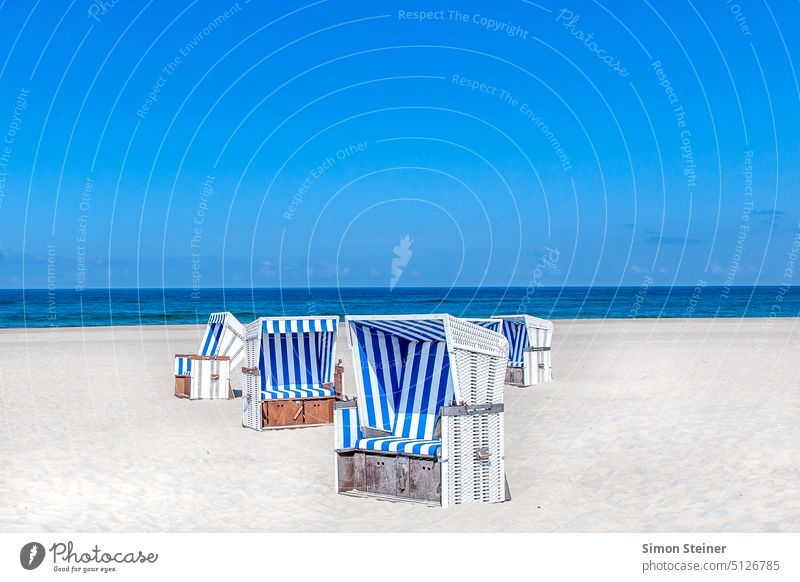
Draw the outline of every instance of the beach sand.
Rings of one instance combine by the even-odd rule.
[[[203,329],[195,326],[0,330],[0,531],[184,531],[364,531],[711,532],[800,532],[800,326],[797,319],[556,321],[553,345],[554,381],[534,388],[506,390],[506,466],[512,501],[496,505],[468,504],[447,509],[334,495],[333,427],[257,432],[241,428],[241,400],[190,402],[173,397],[173,354],[196,350]],[[353,392],[351,362],[343,334],[337,348],[347,367],[347,391]]]

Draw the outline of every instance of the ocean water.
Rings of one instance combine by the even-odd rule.
[[[374,288],[256,289],[204,289],[194,294],[190,289],[112,289],[75,291],[58,289],[0,290],[0,328],[126,325],[191,324],[205,323],[211,311],[230,311],[245,323],[261,316],[299,315],[402,314],[449,313],[456,316],[487,317],[496,314],[526,313],[549,319],[657,317],[673,318],[692,317],[794,317],[800,316],[800,289],[788,287],[707,287],[702,288],[688,287],[631,287],[501,288],[495,287],[465,288]]]

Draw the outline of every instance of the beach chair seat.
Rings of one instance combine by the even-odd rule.
[[[356,441],[355,448],[360,450],[390,452],[421,456],[437,457],[441,450],[441,439],[435,439],[429,440],[423,439],[401,438],[392,436],[386,437],[362,438]]]
[[[234,397],[230,382],[230,372],[240,362],[244,355],[244,328],[234,316],[227,312],[211,313],[197,354],[176,354],[175,359],[175,396],[190,399],[226,399]]]
[[[287,388],[262,390],[262,396],[264,400],[295,398],[317,398],[332,397],[336,396],[336,388],[332,386],[329,388]]]
[[[343,369],[334,363],[338,317],[334,316],[316,317],[288,317],[260,318],[246,326],[246,364],[244,368],[242,426],[256,430],[305,425],[330,424],[333,419],[333,401],[341,394]]]
[[[503,431],[503,383],[509,343],[500,333],[448,315],[345,317],[356,379],[356,399],[336,402],[334,413],[337,492],[439,504],[445,506],[467,502],[501,502],[506,500]]]

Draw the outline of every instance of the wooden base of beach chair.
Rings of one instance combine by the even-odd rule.
[[[229,399],[233,397],[233,393],[230,383],[230,356],[201,356],[194,354],[176,354],[175,387],[175,396],[192,400],[209,399]]]
[[[506,369],[505,384],[519,386],[524,386],[523,380],[524,374],[524,369],[521,367],[514,367],[508,366]]]
[[[191,377],[187,376],[175,376],[175,396],[181,398],[189,398],[191,394]]]
[[[317,426],[333,423],[333,405],[335,398],[291,399],[268,400],[262,403],[262,428],[283,428],[303,426]]]
[[[333,422],[333,408],[334,398],[324,398],[326,399],[310,400],[303,403],[304,411],[304,424],[308,425],[329,424]]]
[[[421,457],[391,453],[356,451],[348,452],[337,452],[338,474],[338,489],[339,493],[361,494],[394,500],[424,502],[441,504],[441,468],[437,458]]]

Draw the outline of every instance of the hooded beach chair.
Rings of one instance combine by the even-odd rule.
[[[232,398],[232,391],[230,385],[230,370],[240,363],[244,355],[244,327],[230,312],[218,312],[210,315],[203,339],[197,354],[179,354],[175,356],[175,395],[179,397],[197,399]]]
[[[501,502],[507,500],[504,465],[503,383],[507,360],[508,343],[502,335],[448,314],[395,316],[347,316],[346,322],[356,381],[356,399],[336,403],[335,412],[336,487],[338,492],[449,505],[467,502]]]
[[[551,354],[551,345],[553,329],[553,322],[527,315],[521,314],[508,316],[496,316],[492,319],[502,319],[502,332],[509,343],[509,359],[506,379],[507,383],[524,386],[532,386],[552,379]]]
[[[243,369],[243,426],[257,430],[276,427],[329,424],[333,421],[333,401],[341,395],[342,368],[334,363],[338,316],[321,316],[317,317],[283,317],[261,318],[245,326],[246,360]]]

